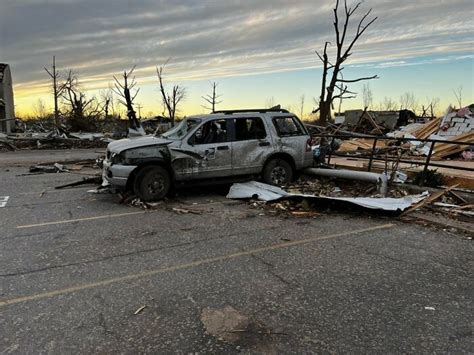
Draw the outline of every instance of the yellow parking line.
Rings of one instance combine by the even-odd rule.
[[[98,216],[89,217],[58,221],[39,223],[38,224],[22,225],[16,227],[17,229],[21,229],[39,227],[43,226],[61,224],[86,221],[110,218],[122,217],[125,216],[149,213],[149,211],[140,211],[138,212],[131,212],[127,213],[113,214]]]
[[[75,286],[43,293],[6,300],[0,302],[0,307],[16,304],[29,301],[33,301],[76,292],[78,291],[100,287],[116,283],[139,279],[164,273],[193,268],[199,266],[232,259],[273,250],[311,243],[315,241],[331,239],[343,236],[355,235],[378,230],[392,228],[395,224],[386,224],[373,227],[352,231],[343,232],[322,237],[314,237],[301,240],[286,242],[235,253],[225,255],[201,260],[197,261],[159,269],[152,270],[140,273],[127,275],[82,285]]]

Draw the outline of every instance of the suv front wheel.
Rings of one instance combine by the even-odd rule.
[[[269,161],[265,166],[263,170],[263,181],[268,184],[279,186],[284,185],[291,182],[293,178],[293,170],[290,164],[286,160],[276,158]]]
[[[171,183],[170,176],[167,170],[159,166],[149,166],[140,170],[135,178],[134,189],[135,194],[141,199],[146,202],[161,200],[166,196],[170,188]]]

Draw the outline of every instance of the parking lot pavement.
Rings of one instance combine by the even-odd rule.
[[[12,167],[27,166],[35,164],[53,164],[59,162],[63,163],[72,162],[90,159],[94,159],[105,154],[105,148],[93,148],[89,149],[74,149],[52,150],[24,150],[4,152],[0,152],[0,167]]]
[[[324,353],[382,353],[473,352],[473,242],[448,233],[401,223],[394,219],[329,213],[311,219],[270,216],[241,202],[224,199],[227,187],[183,190],[174,198],[148,210],[121,205],[117,196],[88,194],[89,186],[54,191],[54,186],[79,180],[83,175],[71,174],[23,175],[27,170],[3,165],[0,169],[0,196],[8,197],[5,207],[0,209],[0,353],[134,353],[139,352],[168,353],[253,353]],[[215,334],[204,315],[216,310],[224,314],[230,307],[248,321],[243,328]]]

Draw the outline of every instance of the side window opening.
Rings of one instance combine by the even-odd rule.
[[[283,137],[288,136],[297,136],[305,134],[302,126],[300,122],[294,117],[274,117],[273,120],[274,125],[277,131],[279,136]]]
[[[229,132],[228,121],[224,119],[219,120],[215,120],[204,123],[194,134],[189,140],[188,142],[193,145],[210,144],[220,143],[229,141]]]
[[[259,139],[264,139],[267,135],[264,124],[261,118],[257,117],[253,117],[249,118],[237,118],[234,120],[235,124],[236,141],[252,140]]]

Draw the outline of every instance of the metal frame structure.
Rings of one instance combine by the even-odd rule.
[[[360,159],[369,159],[368,170],[370,172],[372,168],[373,161],[395,161],[421,166],[419,165],[424,165],[424,172],[426,172],[430,166],[435,167],[447,168],[457,170],[474,171],[474,168],[454,166],[450,165],[436,163],[432,163],[431,160],[436,143],[469,146],[474,146],[474,143],[454,141],[431,139],[405,138],[399,138],[379,136],[367,135],[359,134],[355,135],[349,134],[312,134],[312,137],[323,138],[330,138],[330,150],[328,155],[327,164],[329,165],[333,155],[344,157],[356,157]],[[397,141],[398,146],[405,142],[415,141],[425,143],[432,143],[427,157],[422,160],[418,160],[396,159],[388,157],[376,157],[377,150],[376,145],[378,140],[385,141]],[[370,156],[366,156],[358,155],[337,153],[333,148],[335,139],[347,138],[358,138],[373,139],[374,141],[370,152]]]

